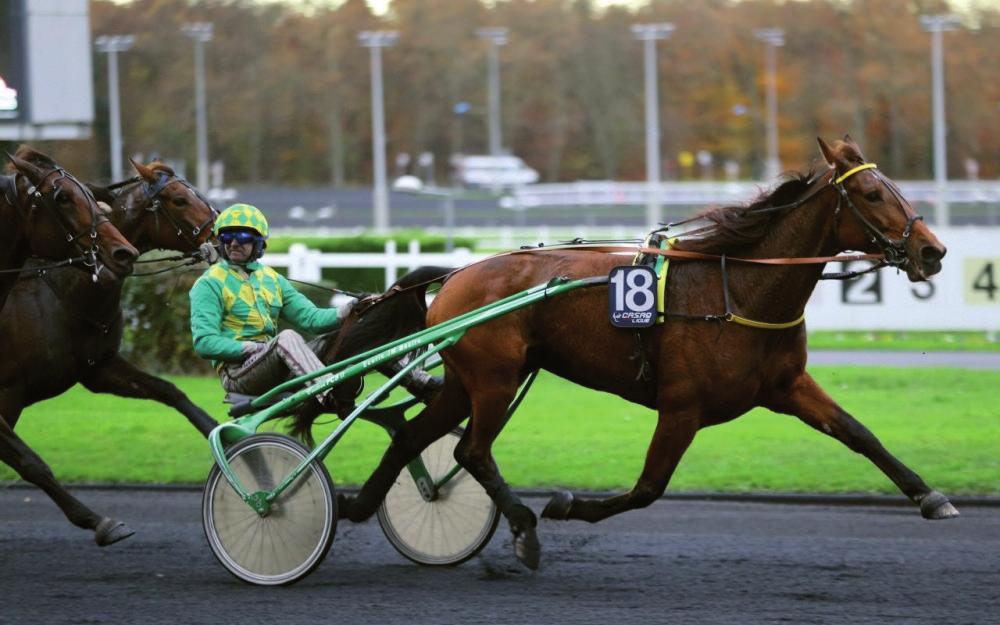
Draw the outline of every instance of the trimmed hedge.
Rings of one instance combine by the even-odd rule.
[[[345,237],[301,237],[275,236],[268,240],[267,251],[274,253],[286,253],[293,243],[305,243],[309,248],[334,253],[371,252],[383,251],[387,240],[395,240],[400,249],[404,251],[411,240],[419,240],[422,252],[441,252],[445,251],[446,237],[439,235],[428,235],[419,230],[404,230],[385,236],[367,234]],[[454,237],[453,246],[475,249],[477,240],[467,237]]]

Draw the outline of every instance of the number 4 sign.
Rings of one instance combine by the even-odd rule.
[[[656,320],[656,274],[652,268],[643,266],[620,266],[611,270],[609,278],[609,315],[612,326],[624,328],[640,328],[652,326]]]

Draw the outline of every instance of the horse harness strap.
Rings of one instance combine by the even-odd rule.
[[[737,323],[737,324],[760,329],[779,330],[794,327],[804,322],[805,318],[804,311],[797,319],[786,322],[779,322],[775,323],[752,320],[738,315],[732,312],[728,283],[728,274],[726,266],[726,256],[722,255],[720,262],[725,311],[722,320]]]

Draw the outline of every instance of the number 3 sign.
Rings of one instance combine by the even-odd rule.
[[[656,274],[652,268],[643,266],[620,266],[611,270],[609,278],[609,315],[612,326],[624,328],[639,328],[652,326],[656,320]]]

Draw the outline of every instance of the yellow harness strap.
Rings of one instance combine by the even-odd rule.
[[[777,323],[772,323],[756,321],[741,317],[730,312],[726,317],[726,320],[750,327],[762,329],[767,329],[774,330],[785,329],[799,325],[804,321],[805,317],[804,313],[797,319],[789,322]]]
[[[669,267],[669,258],[665,257],[660,257],[663,263],[658,263],[657,272],[657,324],[661,324],[665,322],[665,289]],[[672,249],[677,241],[677,237],[673,237],[661,243],[661,249]]]
[[[854,174],[867,169],[873,169],[877,168],[877,164],[873,163],[866,163],[851,169],[835,179],[834,182],[835,184],[839,184]]]

